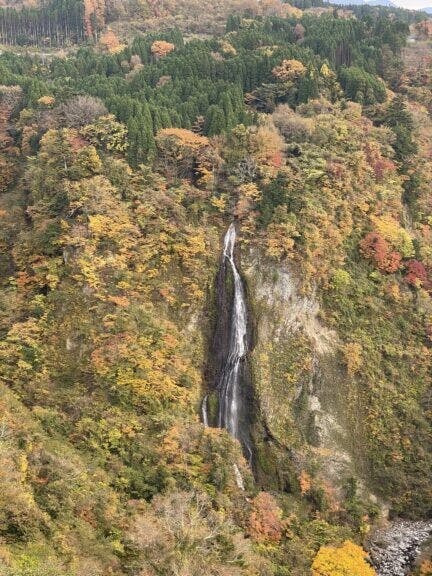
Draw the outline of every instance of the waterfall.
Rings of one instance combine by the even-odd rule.
[[[216,282],[216,302],[218,313],[210,350],[210,359],[212,388],[218,396],[218,413],[210,415],[209,404],[212,397],[210,392],[204,396],[201,406],[201,419],[205,426],[217,426],[225,429],[240,442],[245,456],[251,465],[252,453],[250,434],[251,412],[253,397],[247,360],[249,348],[248,327],[248,310],[244,285],[236,265],[234,255],[236,240],[236,229],[233,222],[229,227],[224,238],[222,259]],[[238,486],[242,487],[242,482],[238,482],[239,468],[234,469]]]
[[[203,399],[201,406],[201,411],[202,421],[205,427],[209,427],[208,418],[208,395],[206,394]]]
[[[236,230],[233,222],[225,235],[223,257],[229,264],[232,270],[234,285],[234,291],[230,331],[230,340],[228,354],[219,385],[219,412],[218,423],[219,427],[226,428],[231,435],[241,441],[243,440],[241,433],[239,419],[239,413],[241,397],[240,388],[241,364],[247,352],[247,310],[243,285],[242,281],[234,260],[234,250],[236,239]]]

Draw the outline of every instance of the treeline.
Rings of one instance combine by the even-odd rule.
[[[84,27],[83,23],[84,13],[84,4],[79,0],[53,0],[52,2],[39,8],[23,8],[19,10],[11,8],[0,8],[0,42],[7,45],[22,45],[62,46],[68,44],[77,43],[84,40]]]
[[[378,75],[384,77],[399,74],[398,54],[408,32],[405,24],[397,20],[362,21],[338,19],[331,15],[318,18],[306,13],[301,20],[277,17],[250,19],[230,18],[227,27],[231,30],[223,37],[210,40],[193,40],[186,43],[178,30],[138,37],[122,52],[114,54],[100,54],[89,48],[80,49],[75,58],[55,59],[50,63],[49,77],[44,69],[35,67],[34,61],[5,54],[0,57],[0,69],[5,84],[15,84],[23,87],[25,107],[37,107],[38,98],[49,95],[59,106],[77,94],[87,94],[101,99],[108,111],[128,127],[128,154],[131,165],[136,166],[153,156],[156,145],[155,136],[161,128],[186,128],[209,137],[227,131],[237,125],[254,123],[256,112],[272,112],[279,103],[286,103],[295,107],[321,95],[331,100],[339,97],[342,90],[346,98],[366,104],[385,101],[386,95],[385,87]],[[158,43],[162,45],[162,53],[154,48]],[[283,62],[289,69],[278,69]],[[294,70],[289,70],[290,63],[294,63]]]
[[[100,55],[89,49],[81,49],[74,59],[56,59],[51,64],[52,84],[44,89],[61,101],[77,93],[85,93],[101,98],[110,112],[127,125],[129,133],[129,159],[133,166],[145,160],[155,147],[154,137],[159,129],[171,127],[187,128],[206,135],[215,135],[226,131],[238,124],[250,124],[254,119],[254,112],[245,106],[244,95],[254,90],[262,84],[273,82],[272,69],[285,58],[294,58],[302,61],[314,73],[315,81],[299,80],[299,85],[304,84],[304,88],[292,95],[295,105],[319,94],[319,71],[323,61],[310,50],[290,43],[282,44],[271,53],[262,50],[261,46],[279,43],[279,31],[242,30],[224,43],[217,39],[205,42],[196,40],[185,44],[179,31],[161,34],[157,37],[175,45],[175,50],[162,58],[155,58],[151,50],[156,36],[138,37],[122,54]],[[28,105],[41,95],[43,83],[36,86],[35,79],[27,89]]]
[[[387,45],[395,57],[399,54],[406,41],[409,32],[409,28],[406,22],[399,18],[391,19],[381,13],[371,14],[370,10],[366,10],[360,18],[337,18],[333,12],[319,17],[309,13],[305,13],[299,22],[304,31],[297,34],[297,39],[302,41],[302,45],[310,48],[317,54],[326,59],[336,68],[342,66],[359,65],[363,67],[369,72],[373,73],[377,72],[383,59],[387,56],[381,49]],[[274,28],[284,28],[279,19],[271,19]]]
[[[335,68],[354,65],[363,67],[367,72],[382,75],[384,69],[394,65],[395,60],[399,61],[399,57],[409,32],[409,23],[417,18],[411,15],[411,20],[406,19],[407,11],[397,9],[394,18],[389,18],[385,11],[368,7],[358,12],[358,18],[339,18],[335,11],[319,16],[305,12],[300,20],[276,17],[268,18],[261,21],[261,30],[257,31],[257,25],[248,31],[251,47],[256,46],[258,36],[263,43],[271,40],[279,43],[297,43],[309,48],[316,54],[327,60]],[[243,29],[246,21],[237,15],[230,15],[227,24],[227,32],[237,32]]]
[[[372,19],[381,18],[391,19],[395,17],[399,20],[409,24],[421,21],[424,17],[420,11],[401,8],[394,6],[377,6],[365,4],[351,4],[347,3],[335,4],[331,3],[327,0],[290,0],[290,5],[303,10],[307,10],[313,8],[326,8],[330,9],[335,13],[339,9],[348,10],[352,12],[357,18],[362,19],[368,18]]]

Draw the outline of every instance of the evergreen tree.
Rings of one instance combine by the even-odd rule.
[[[219,134],[226,129],[226,120],[223,109],[217,105],[211,105],[208,110],[204,131],[206,135],[211,136]]]

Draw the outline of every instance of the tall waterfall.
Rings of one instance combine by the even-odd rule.
[[[241,370],[241,364],[247,352],[247,310],[243,285],[242,281],[234,260],[234,250],[236,239],[236,230],[233,222],[225,235],[223,257],[229,264],[232,270],[234,285],[234,292],[231,319],[229,348],[228,355],[221,377],[219,385],[219,411],[218,426],[227,429],[230,434],[241,441],[245,440],[241,435],[239,413],[241,398],[240,390]]]
[[[253,392],[247,360],[250,344],[248,309],[246,299],[245,288],[235,262],[234,253],[236,241],[236,229],[233,222],[227,230],[224,241],[221,265],[216,280],[216,303],[217,313],[213,336],[210,346],[209,363],[209,377],[211,381],[211,390],[204,396],[201,406],[202,423],[206,426],[216,426],[226,429],[242,446],[245,456],[252,465],[252,445],[250,431],[253,414]],[[217,394],[217,411],[212,409]],[[237,468],[236,479],[241,474]],[[241,487],[241,482],[237,484]]]

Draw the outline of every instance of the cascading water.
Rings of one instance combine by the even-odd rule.
[[[214,424],[221,428],[225,428],[233,437],[240,441],[246,456],[251,463],[252,453],[249,436],[249,422],[250,392],[248,384],[248,372],[246,362],[247,354],[249,349],[248,328],[248,311],[243,283],[235,262],[234,254],[236,239],[236,228],[233,222],[228,229],[224,239],[223,255],[219,277],[219,289],[218,314],[221,327],[217,332],[213,346],[213,354],[215,358],[215,374],[214,387],[218,394],[218,408],[217,421],[214,417]],[[205,396],[201,407],[203,424],[208,425],[208,414],[207,410],[208,396]],[[229,290],[228,276],[232,276],[232,290]]]
[[[202,421],[205,427],[209,427],[208,416],[208,395],[206,394],[203,399],[201,407],[201,411]]]
[[[231,330],[229,352],[219,385],[219,411],[218,426],[227,429],[230,434],[241,441],[239,422],[240,385],[241,365],[247,352],[247,309],[242,281],[234,261],[234,250],[236,238],[235,224],[231,224],[225,236],[223,257],[230,263],[234,282],[234,294],[231,321]]]

